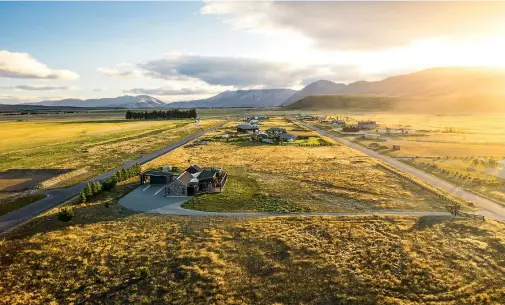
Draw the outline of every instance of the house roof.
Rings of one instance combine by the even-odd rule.
[[[275,137],[280,139],[287,140],[292,139],[296,139],[296,136],[292,134],[286,133],[282,133],[275,136]]]
[[[194,164],[192,165],[186,169],[186,172],[189,172],[190,174],[194,174],[198,172],[201,172],[202,170],[203,169],[198,166],[199,165]]]
[[[184,173],[179,176],[176,180],[180,181],[182,184],[187,185],[191,182],[192,179],[194,179],[190,172],[185,171]]]
[[[210,179],[214,176],[216,172],[211,170],[203,170],[198,177],[201,180],[205,180]]]
[[[143,171],[142,175],[149,176],[171,176],[174,174],[170,172],[157,171],[153,170],[148,170],[144,172]]]
[[[276,127],[272,127],[268,129],[267,128],[267,132],[272,132],[281,131],[285,131],[285,129],[284,128]]]
[[[248,130],[258,129],[258,126],[254,126],[248,123],[244,124],[239,124],[237,125],[237,129],[242,129],[246,130],[250,129]]]

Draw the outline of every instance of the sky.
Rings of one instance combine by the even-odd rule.
[[[299,89],[311,82],[322,79],[346,83],[362,80],[372,81],[434,67],[451,66],[505,67],[505,2],[298,2],[244,1],[236,2],[187,1],[183,2],[0,2],[0,103],[21,103],[68,98],[82,99],[147,94],[167,102],[191,100],[209,97],[226,90],[273,88],[288,88]]]

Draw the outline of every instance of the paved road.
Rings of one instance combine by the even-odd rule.
[[[292,120],[325,136],[334,139],[339,142],[357,150],[369,156],[380,160],[387,164],[412,175],[431,185],[448,192],[462,199],[473,203],[481,208],[481,211],[474,213],[505,222],[505,206],[466,190],[464,188],[460,187],[434,176],[401,162],[389,157],[380,154],[374,151],[354,143],[311,125],[291,118]]]
[[[186,144],[208,132],[212,131],[227,123],[227,121],[213,127],[196,133],[187,138],[172,144],[160,150],[144,155],[140,159],[125,162],[123,165],[91,179],[71,187],[44,191],[41,193],[47,195],[47,197],[10,213],[6,215],[0,216],[0,233],[8,230],[36,216],[41,213],[46,211],[77,195],[85,186],[89,181],[102,180],[107,178],[114,174],[117,170],[130,167],[136,163],[143,164]]]

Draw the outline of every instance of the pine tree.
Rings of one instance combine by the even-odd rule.
[[[85,203],[86,201],[86,196],[83,190],[82,192],[81,190],[80,195],[80,201],[81,203]]]
[[[89,182],[84,189],[83,191],[87,199],[88,198],[89,198],[93,196],[93,193],[92,188]]]

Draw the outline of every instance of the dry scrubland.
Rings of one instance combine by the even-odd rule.
[[[235,123],[229,123],[213,133],[207,135],[205,139],[211,142],[207,145],[180,148],[149,163],[145,167],[160,167],[166,164],[183,168],[192,163],[207,167],[220,167],[230,174],[223,193],[197,196],[184,205],[188,208],[211,211],[301,212],[318,211],[395,210],[409,210],[438,211],[445,210],[445,204],[429,192],[381,169],[375,160],[347,147],[335,143],[330,139],[324,139],[334,146],[302,147],[295,144],[275,145],[253,142],[249,140],[250,136],[246,135],[225,140],[221,137],[224,133],[234,131]],[[262,130],[275,126],[284,127],[290,132],[301,135],[318,137],[316,133],[302,128],[283,118],[274,118],[260,126]]]
[[[502,254],[505,246],[505,225],[490,221],[480,222],[458,219],[399,217],[292,217],[252,218],[174,217],[163,215],[135,214],[114,203],[114,193],[108,198],[101,198],[96,202],[74,208],[77,216],[69,223],[58,222],[55,211],[49,212],[0,240],[0,304],[213,304],[465,304],[503,304],[505,300],[505,261]]]

